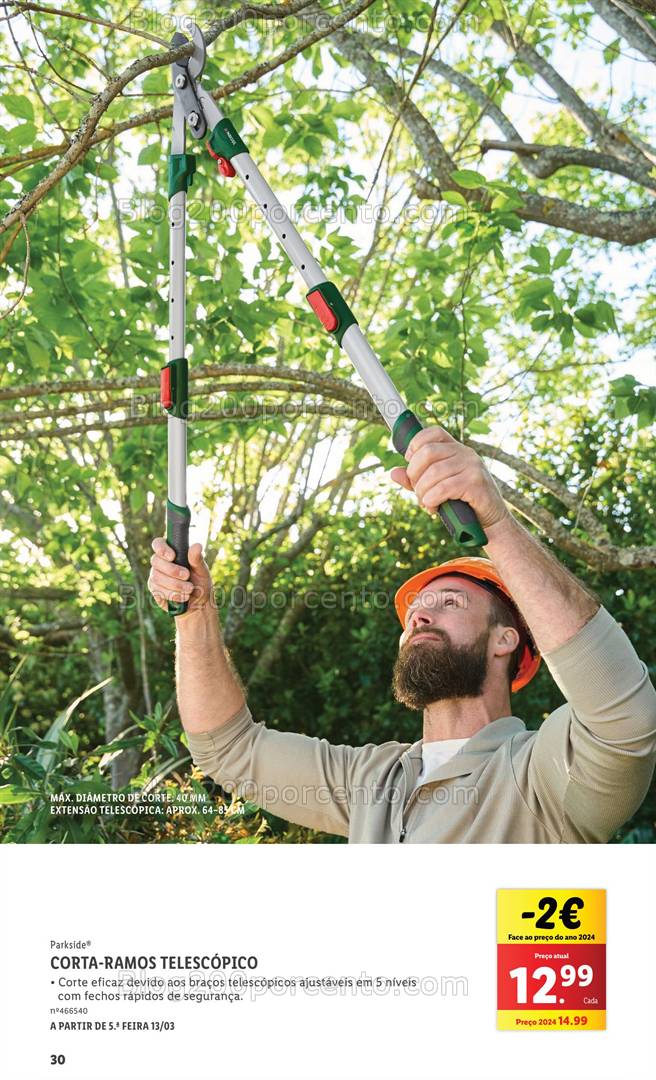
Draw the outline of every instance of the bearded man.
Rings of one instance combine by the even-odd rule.
[[[416,433],[406,452],[407,467],[392,470],[391,478],[416,494],[419,503],[431,513],[445,501],[462,499],[474,509],[487,537],[487,558],[462,558],[424,569],[399,587],[394,600],[402,631],[392,682],[397,701],[423,714],[423,738],[412,745],[396,741],[352,747],[301,734],[279,731],[255,721],[224,645],[212,597],[212,581],[198,544],[189,549],[190,570],[174,565],[174,551],[160,538],[154,539],[150,590],[161,607],[171,600],[189,600],[188,612],[176,618],[178,704],[192,757],[198,768],[225,788],[294,823],[345,836],[352,842],[606,843],[639,807],[647,792],[656,759],[656,694],[645,667],[621,627],[595,597],[511,516],[481,458],[436,426]],[[542,658],[565,701],[533,731],[511,712],[510,696],[534,677]]]

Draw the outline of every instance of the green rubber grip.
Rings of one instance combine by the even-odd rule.
[[[174,564],[189,568],[188,555],[189,542],[190,512],[187,507],[179,507],[167,499],[166,516],[166,530],[167,542],[175,552]],[[168,615],[177,616],[185,613],[188,609],[188,601],[180,602],[168,601]]]
[[[447,530],[457,543],[465,547],[484,547],[487,543],[487,536],[482,528],[472,507],[467,503],[461,500],[448,500],[438,508],[438,513]]]
[[[448,532],[455,541],[464,547],[481,547],[487,544],[487,538],[472,507],[462,500],[449,500],[438,507],[438,513]],[[404,455],[411,440],[418,431],[423,430],[423,426],[411,410],[406,410],[399,416],[394,425],[392,433],[393,445],[398,452]]]

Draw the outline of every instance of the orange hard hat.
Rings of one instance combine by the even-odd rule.
[[[423,588],[438,577],[449,575],[463,576],[471,579],[486,589],[500,594],[512,609],[516,616],[519,630],[524,646],[517,673],[512,683],[511,690],[516,691],[528,684],[539,668],[541,659],[530,632],[510,593],[492,562],[488,559],[477,557],[460,557],[424,570],[409,578],[398,590],[395,595],[395,608],[404,630],[408,609]]]

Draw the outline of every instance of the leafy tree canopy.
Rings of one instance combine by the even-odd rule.
[[[441,422],[485,456],[509,504],[602,598],[627,627],[645,660],[653,662],[654,491],[653,241],[656,236],[656,136],[651,103],[656,56],[656,10],[650,2],[475,0],[467,2],[291,0],[276,5],[185,5],[205,30],[209,57],[203,80],[236,125],[327,273],[342,289],[394,381],[425,423]],[[54,826],[40,798],[54,785],[188,784],[188,757],[173,713],[172,625],[146,598],[151,538],[162,532],[166,474],[166,425],[156,398],[160,364],[166,359],[168,270],[167,163],[171,110],[169,64],[190,50],[170,47],[172,5],[137,8],[84,0],[65,9],[25,1],[6,4],[0,46],[4,77],[0,98],[1,452],[0,656],[3,780],[15,794],[9,814],[20,838],[50,839]],[[389,600],[406,573],[456,552],[435,521],[391,485],[384,471],[397,461],[387,432],[344,354],[322,333],[282,252],[235,180],[222,178],[201,146],[188,209],[187,337],[193,389],[190,481],[196,538],[206,542],[227,640],[258,712],[269,722],[352,742],[417,736],[417,719],[391,701],[389,678],[398,636]],[[299,836],[254,813],[240,832],[217,820],[215,840]],[[517,704],[534,725],[558,698],[544,671]],[[626,835],[651,836],[653,799]],[[99,688],[66,713],[68,705],[94,685]],[[56,838],[79,839],[67,823]],[[185,824],[173,837],[197,837]]]

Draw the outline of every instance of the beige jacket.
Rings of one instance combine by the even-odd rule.
[[[656,761],[656,693],[626,634],[603,607],[575,637],[543,658],[567,702],[548,716],[537,731],[528,731],[523,721],[513,716],[499,719],[477,732],[456,755],[413,792],[421,767],[421,740],[413,745],[395,742],[357,747],[332,745],[323,739],[275,730],[253,720],[247,704],[223,727],[187,737],[195,765],[227,790],[236,792],[288,821],[348,837],[351,842],[476,843],[607,842],[640,805],[647,791]]]

